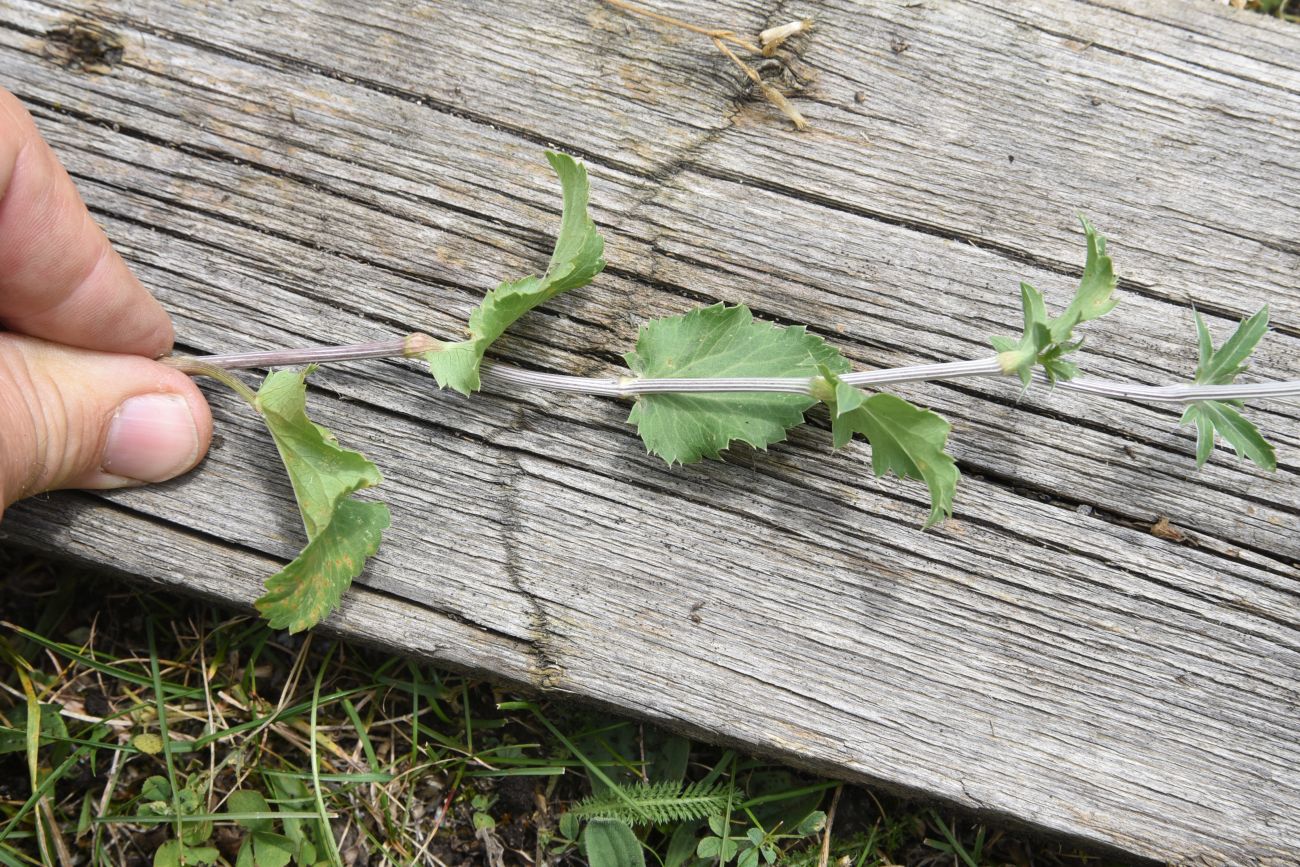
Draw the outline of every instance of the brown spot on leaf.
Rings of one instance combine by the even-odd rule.
[[[45,56],[62,66],[87,73],[106,74],[123,58],[125,43],[121,36],[94,21],[83,19],[75,19],[68,23],[57,26],[46,32]]]

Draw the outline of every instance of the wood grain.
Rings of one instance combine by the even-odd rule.
[[[644,321],[714,300],[743,301],[770,320],[806,322],[864,368],[987,354],[987,335],[1018,331],[1017,281],[1028,279],[1061,304],[1082,262],[1078,209],[1111,236],[1125,304],[1088,330],[1087,372],[1144,382],[1185,380],[1194,364],[1193,300],[1220,334],[1265,302],[1276,322],[1251,372],[1260,379],[1300,379],[1300,170],[1292,150],[1300,126],[1298,32],[1261,16],[1178,2],[677,3],[656,8],[747,32],[811,13],[818,23],[771,72],[814,126],[798,134],[705,41],[592,4],[349,3],[267,0],[231,6],[136,0],[104,5],[17,0],[0,9],[0,79],[28,104],[115,242],[174,315],[183,346],[198,353],[372,339],[419,329],[454,337],[485,288],[543,265],[559,202],[540,149],[554,144],[586,158],[611,267],[595,284],[530,315],[496,348],[499,357],[559,372],[610,373]],[[1250,408],[1280,456],[1277,474],[1258,473],[1221,452],[1199,473],[1174,411],[979,381],[903,389],[949,416],[963,476],[954,520],[923,534],[924,490],[871,476],[866,446],[831,455],[824,418],[769,452],[733,453],[726,463],[670,470],[645,455],[615,401],[539,393],[461,397],[437,392],[413,364],[373,361],[321,370],[313,379],[314,414],[383,467],[394,521],[382,552],[326,629],[545,691],[557,691],[824,771],[935,797],[1140,855],[1183,864],[1293,864],[1300,860],[1300,675],[1300,411],[1284,402]],[[130,492],[49,495],[11,509],[0,536],[242,605],[301,541],[273,448],[233,399],[210,390],[222,440],[199,471],[169,484]],[[76,16],[94,19],[123,38],[125,54],[105,75],[57,65],[45,34]],[[1181,543],[1148,532],[1161,516],[1184,534]]]

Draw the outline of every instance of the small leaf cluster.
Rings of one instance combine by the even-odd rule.
[[[852,367],[840,351],[801,325],[785,326],[759,321],[742,305],[715,304],[645,324],[625,359],[632,376],[644,379],[776,378],[807,381],[806,394],[777,391],[640,393],[629,417],[649,451],[672,465],[718,458],[736,442],[760,449],[782,441],[819,403],[828,407],[832,446],[842,449],[857,435],[870,443],[872,473],[924,482],[930,495],[927,528],[951,516],[960,471],[947,446],[951,425],[938,414],[891,393],[869,393],[843,380]],[[307,370],[271,372],[252,401],[269,428],[292,482],[308,541],[301,554],[269,580],[256,606],[274,627],[297,631],[311,627],[337,607],[343,593],[377,549],[390,519],[386,506],[353,495],[380,482],[378,469],[360,454],[340,446],[329,431],[309,420],[304,407]],[[470,315],[467,340],[436,344],[424,356],[437,383],[468,395],[481,387],[480,370],[487,350],[520,317],[559,294],[585,285],[604,269],[604,243],[588,211],[589,187],[586,169],[567,155],[547,153],[562,187],[563,213],[549,263],[544,273],[499,284]],[[1117,282],[1105,238],[1081,217],[1087,247],[1083,273],[1070,303],[1058,316],[1049,316],[1043,294],[1029,283],[1020,284],[1024,326],[1020,338],[992,337],[1000,370],[1028,387],[1036,370],[1053,383],[1074,379],[1079,369],[1069,358],[1082,344],[1074,329],[1113,310]],[[1274,452],[1231,401],[1197,401],[1188,407],[1182,423],[1196,425],[1198,465],[1208,459],[1217,433],[1241,455],[1270,470],[1276,467]],[[1199,314],[1200,356],[1195,383],[1209,385],[1231,383],[1267,327],[1267,310],[1261,310],[1217,351]]]
[[[231,793],[226,802],[226,812],[246,816],[235,821],[246,833],[237,854],[235,867],[285,867],[292,862],[301,865],[317,864],[317,847],[302,830],[301,824],[290,819],[284,819],[285,833],[275,832],[277,817],[264,796],[255,790],[243,789]]]
[[[234,867],[287,867],[291,864],[307,867],[329,864],[303,820],[284,816],[273,810],[262,793],[242,788],[231,793],[226,801],[225,812],[245,833],[238,850]],[[180,836],[166,841],[154,852],[153,867],[174,867],[216,864],[221,858],[220,850],[208,844],[213,833],[213,818],[206,818],[205,777],[196,774],[174,791],[165,776],[155,775],[147,778],[141,786],[137,815],[143,817],[165,817],[177,820]],[[308,796],[302,781],[286,777],[277,781],[277,793],[283,800],[303,800]],[[275,830],[276,824],[282,824],[283,834]]]
[[[1213,450],[1216,433],[1229,443],[1239,457],[1247,458],[1263,469],[1274,471],[1277,465],[1274,449],[1262,436],[1254,425],[1243,417],[1239,411],[1241,401],[1206,400],[1189,403],[1179,423],[1195,425],[1197,435],[1196,458],[1198,467],[1205,464]],[[1198,385],[1223,385],[1231,383],[1248,366],[1244,363],[1268,329],[1268,308],[1264,307],[1254,315],[1241,322],[1235,333],[1216,351],[1209,330],[1199,312],[1195,316],[1198,333],[1199,359],[1194,381]]]
[[[1072,379],[1078,372],[1077,366],[1064,358],[1082,346],[1082,339],[1073,340],[1073,329],[1079,325],[1099,318],[1112,310],[1118,301],[1112,297],[1117,284],[1112,261],[1106,251],[1106,239],[1098,233],[1087,219],[1081,217],[1087,248],[1084,271],[1074,297],[1064,312],[1056,317],[1047,317],[1045,299],[1041,292],[1027,282],[1022,282],[1020,287],[1025,330],[1019,340],[996,336],[989,340],[999,352],[999,361],[1004,373],[1017,375],[1024,386],[1028,388],[1035,367],[1040,365],[1051,382]]]
[[[142,783],[137,815],[143,817],[178,816],[183,819],[206,813],[206,800],[201,777],[195,776],[189,783],[174,790],[166,777],[153,774]],[[180,867],[184,865],[208,865],[216,863],[220,857],[219,850],[206,844],[214,831],[211,820],[178,821],[179,836],[163,843],[154,853],[153,867]]]

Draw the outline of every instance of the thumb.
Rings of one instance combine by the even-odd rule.
[[[209,447],[212,418],[204,398],[187,375],[146,358],[74,349],[11,333],[0,333],[0,512],[17,499],[43,491],[62,488],[118,488],[169,479],[194,467]]]

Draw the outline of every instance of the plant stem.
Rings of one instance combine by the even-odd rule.
[[[231,374],[226,366],[213,364],[202,358],[195,358],[183,356],[172,356],[159,360],[164,364],[177,369],[191,376],[206,376],[216,379],[239,394],[254,410],[258,410],[257,395],[246,384]]]
[[[424,334],[413,334],[401,339],[357,344],[307,347],[293,350],[278,350],[198,357],[191,360],[227,369],[259,368],[305,364],[418,355],[437,348],[441,344]]]
[[[543,373],[485,361],[481,370],[483,380],[505,386],[542,388],[556,391],[618,397],[660,393],[742,393],[769,392],[811,394],[815,378],[647,378],[625,377],[591,378]],[[401,339],[358,344],[166,359],[166,363],[193,375],[210,375],[227,382],[251,400],[252,391],[224,371],[236,369],[286,366],[336,361],[396,357],[415,357],[436,349],[443,344],[427,335],[416,333]],[[1300,397],[1300,381],[1205,386],[1199,385],[1174,385],[1156,386],[1082,378],[1056,382],[1053,388],[1114,398],[1177,404],[1206,400],[1282,399]],[[880,386],[975,377],[1004,376],[996,356],[980,359],[845,373],[840,380],[853,386]],[[1046,376],[1035,372],[1035,380],[1046,383]]]

